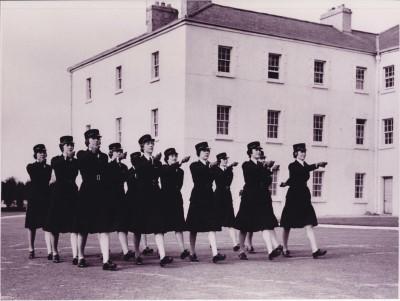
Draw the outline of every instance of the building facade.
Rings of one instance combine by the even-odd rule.
[[[327,169],[314,172],[309,182],[313,203],[318,215],[359,215],[367,212],[398,215],[400,154],[398,124],[400,112],[400,86],[396,74],[400,65],[399,42],[399,25],[379,34],[367,33],[351,29],[351,11],[343,6],[332,9],[321,16],[321,24],[218,5],[208,1],[183,0],[180,19],[177,10],[163,3],[152,5],[147,12],[148,32],[142,35],[68,68],[71,79],[71,130],[77,142],[89,126],[101,129],[104,146],[119,140],[128,152],[138,151],[137,139],[144,133],[150,133],[157,138],[156,151],[163,151],[173,145],[181,155],[190,155],[196,160],[194,144],[207,140],[212,148],[211,158],[223,150],[228,153],[232,161],[246,161],[246,144],[254,140],[261,140],[268,160],[273,160],[280,165],[271,187],[276,215],[280,215],[284,204],[286,189],[280,188],[278,184],[288,178],[288,165],[292,160],[292,144],[305,141],[308,147],[307,162],[328,161]],[[239,193],[243,185],[242,168],[236,167],[232,190],[236,209],[240,202]],[[187,208],[192,181],[189,168],[185,166],[184,200]]]

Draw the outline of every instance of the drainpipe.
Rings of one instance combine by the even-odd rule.
[[[68,72],[70,73],[70,133],[72,136],[73,132],[73,76],[72,72]]]
[[[375,128],[374,126],[375,131],[374,135],[375,135],[373,151],[374,155],[374,169],[373,173],[374,185],[374,211],[377,213],[381,213],[382,209],[381,202],[382,200],[380,182],[379,163],[380,127],[380,118],[379,120],[380,112],[380,87],[381,65],[381,57],[379,45],[379,34],[376,37],[376,47],[377,51],[375,59],[376,63],[375,84],[375,99],[374,103],[375,107],[374,110]]]

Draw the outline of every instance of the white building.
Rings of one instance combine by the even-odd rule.
[[[162,151],[173,145],[181,155],[186,154],[196,158],[194,144],[207,140],[212,148],[212,158],[221,151],[226,151],[233,161],[246,161],[246,144],[254,140],[261,141],[268,159],[275,160],[280,167],[272,187],[275,211],[279,217],[284,204],[286,190],[276,185],[288,177],[287,165],[292,161],[292,144],[306,141],[308,148],[308,163],[325,160],[329,162],[326,169],[315,172],[309,182],[317,215],[356,215],[368,212],[399,214],[399,143],[400,87],[397,74],[400,66],[398,25],[379,34],[358,31],[351,28],[351,10],[342,6],[330,10],[321,16],[321,24],[213,4],[209,1],[184,0],[180,19],[177,10],[162,3],[151,6],[147,12],[148,32],[68,68],[71,75],[72,134],[83,148],[83,133],[87,127],[99,128],[103,136],[103,150],[112,142],[119,141],[129,153],[138,150],[137,140],[145,132],[157,137],[156,151]],[[240,201],[238,194],[243,185],[242,169],[237,166],[232,190],[237,208]],[[189,168],[185,166],[184,198],[187,205],[192,182]]]

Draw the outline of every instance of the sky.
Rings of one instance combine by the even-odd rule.
[[[127,0],[125,1],[0,1],[0,60],[1,72],[0,76],[1,106],[1,180],[14,175],[19,181],[25,181],[29,178],[24,167],[33,160],[32,147],[38,143],[43,143],[47,146],[49,157],[59,154],[58,138],[69,133],[70,82],[67,67],[145,32],[146,7],[155,1],[148,0]],[[378,33],[400,23],[400,0],[213,0],[214,3],[318,22],[320,15],[332,7],[344,4],[352,10],[352,29]],[[180,10],[181,0],[164,0]]]

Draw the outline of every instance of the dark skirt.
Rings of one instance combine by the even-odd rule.
[[[165,232],[175,231],[176,232],[181,232],[186,231],[186,225],[184,215],[183,201],[182,196],[180,191],[168,191],[162,190],[162,199],[164,207],[163,214],[164,212]]]
[[[256,232],[264,230],[272,230],[276,227],[278,227],[278,222],[275,216],[272,205],[272,200],[266,188],[266,193],[262,192],[255,198],[250,198],[245,188],[242,195],[239,211],[235,219],[235,223],[234,227],[239,230],[247,232]]]
[[[28,200],[28,204],[26,213],[25,224],[25,228],[31,229],[35,229],[42,228],[46,225],[46,221],[49,208],[49,199],[46,195],[42,197],[33,197]]]
[[[77,226],[80,233],[102,233],[115,231],[112,201],[108,197],[107,191],[103,183],[99,181],[92,181],[88,182],[82,182],[79,192],[79,199],[77,207]]]
[[[219,222],[223,227],[232,227],[234,226],[235,218],[233,204],[232,195],[230,189],[226,188],[219,188],[217,187],[214,193],[215,199],[216,199],[218,216]]]
[[[122,186],[122,188],[114,191],[110,191],[109,199],[112,203],[112,209],[111,213],[113,217],[113,230],[120,232],[128,232],[129,228],[129,210],[128,201],[126,196]]]
[[[302,228],[307,225],[316,226],[318,225],[316,214],[311,202],[311,197],[310,192],[307,186],[303,187],[293,187],[289,188],[286,199],[286,202],[282,214],[280,222],[281,227],[286,229],[293,228]]]
[[[221,231],[221,226],[218,219],[217,206],[214,198],[212,189],[205,191],[197,190],[195,186],[192,191],[189,208],[186,221],[186,227],[188,231],[195,232],[200,232]]]
[[[54,233],[78,233],[77,220],[77,215],[78,189],[75,183],[62,183],[56,182],[52,190],[49,209],[46,223],[45,230]]]

